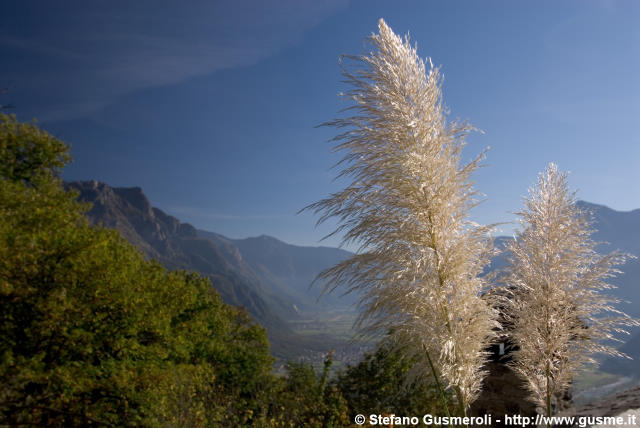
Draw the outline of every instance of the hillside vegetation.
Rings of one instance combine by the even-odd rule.
[[[0,356],[0,425],[75,426],[350,426],[354,410],[361,410],[361,398],[366,395],[371,409],[386,407],[417,413],[435,410],[433,390],[419,383],[404,385],[401,380],[409,365],[396,354],[381,350],[333,380],[329,376],[333,355],[328,354],[321,372],[306,363],[287,363],[284,376],[275,376],[265,329],[253,321],[246,311],[224,303],[208,278],[182,270],[169,271],[155,260],[149,260],[115,231],[90,225],[83,214],[91,207],[77,202],[77,193],[65,190],[58,176],[62,167],[70,160],[67,146],[33,124],[20,123],[13,117],[0,114]],[[370,386],[381,393],[371,397]]]

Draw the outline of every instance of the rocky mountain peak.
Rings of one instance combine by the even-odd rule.
[[[79,191],[79,200],[92,203],[92,207],[86,215],[93,224],[101,224],[106,227],[118,229],[129,241],[140,248],[150,257],[159,258],[172,256],[171,245],[171,238],[178,237],[197,237],[196,229],[190,224],[182,223],[176,218],[165,213],[161,210],[152,206],[140,187],[113,187],[95,180],[66,183],[67,187]]]

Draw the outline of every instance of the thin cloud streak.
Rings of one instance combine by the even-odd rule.
[[[130,93],[148,88],[173,84],[221,70],[255,64],[300,41],[306,32],[346,5],[346,0],[304,1],[290,0],[275,4],[249,1],[219,2],[189,2],[188,6],[178,2],[154,2],[144,1],[133,3],[113,2],[99,9],[83,2],[71,2],[62,8],[44,2],[39,4],[48,12],[50,24],[44,23],[32,32],[15,31],[17,24],[8,17],[0,21],[0,55],[14,58],[11,69],[0,67],[0,77],[16,88],[16,95],[39,96],[49,101],[46,107],[29,113],[37,115],[43,122],[79,118],[108,105]],[[29,7],[14,5],[14,15],[27,22],[37,19]],[[33,57],[38,58],[39,67],[33,67]],[[244,35],[238,38],[238,29]]]

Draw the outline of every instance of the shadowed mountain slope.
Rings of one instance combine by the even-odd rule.
[[[198,236],[195,228],[189,224],[184,223],[156,208],[152,207],[140,188],[113,188],[105,184],[94,181],[68,183],[68,186],[78,191],[80,200],[92,203],[92,208],[86,213],[91,223],[118,230],[127,240],[138,248],[149,258],[156,259],[169,269],[187,269],[196,271],[211,278],[215,288],[220,292],[225,302],[237,306],[243,306],[262,324],[280,329],[287,330],[288,326],[265,300],[273,298],[242,258],[237,248],[231,246],[227,247]]]
[[[323,294],[324,283],[312,283],[319,272],[348,258],[352,253],[341,249],[326,247],[306,247],[290,245],[272,237],[264,235],[257,237],[235,240],[231,240],[215,233],[198,230],[199,235],[217,242],[232,244],[237,248],[245,261],[267,286],[271,292],[296,305],[296,309],[302,313],[315,312],[326,309],[350,309],[357,299],[356,294],[350,293],[345,295],[341,290]]]
[[[270,237],[253,238],[235,241],[211,232],[198,232],[194,227],[175,218],[152,206],[140,188],[114,188],[96,181],[66,183],[67,187],[79,191],[79,200],[92,203],[92,207],[87,213],[90,222],[117,230],[148,257],[157,260],[169,269],[184,269],[196,271],[211,278],[213,285],[221,294],[226,303],[245,307],[256,320],[267,328],[272,345],[272,354],[282,359],[297,358],[301,356],[326,352],[333,347],[339,347],[344,343],[329,334],[321,334],[311,337],[298,335],[291,329],[291,321],[299,319],[301,307],[306,311],[323,309],[332,304],[340,304],[342,308],[349,308],[349,303],[332,301],[316,308],[314,304],[323,287],[308,288],[317,273],[350,254],[345,251],[329,248],[297,247],[289,245]]]

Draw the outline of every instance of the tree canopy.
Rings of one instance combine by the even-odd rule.
[[[69,159],[67,146],[33,124],[20,123],[12,116],[0,115],[0,384],[0,424],[34,423],[45,426],[78,425],[177,425],[221,421],[233,414],[239,424],[264,384],[271,381],[271,358],[264,329],[253,322],[244,311],[224,304],[207,279],[188,272],[169,272],[156,262],[147,260],[114,231],[89,226],[83,215],[84,206],[76,201],[76,194],[64,191],[58,172]],[[242,407],[242,413],[232,412],[234,407]]]

